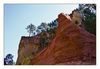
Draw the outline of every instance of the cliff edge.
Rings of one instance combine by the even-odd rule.
[[[56,36],[53,40],[51,44],[46,48],[35,56],[32,60],[30,64],[96,64],[96,39],[95,35],[92,34],[88,32],[82,28],[72,23],[72,22],[69,16],[62,13],[60,15],[59,13],[58,20],[58,26],[56,34]]]

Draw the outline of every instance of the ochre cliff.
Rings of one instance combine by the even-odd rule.
[[[34,57],[34,55],[38,52],[39,46],[38,45],[39,41],[37,40],[39,40],[39,36],[38,35],[34,37],[27,37],[23,36],[20,41],[18,53],[18,56],[16,64],[18,65],[25,64],[29,64],[30,63],[30,59]]]
[[[51,44],[41,52],[36,55],[32,60],[31,64],[95,64],[96,62],[96,39],[95,35],[89,33],[80,27],[72,23],[70,17],[61,13],[60,15],[59,13],[58,20],[58,26],[56,36],[53,40]]]
[[[62,13],[58,15],[58,25],[56,33],[56,35],[52,41],[50,42],[48,46],[38,53],[34,55],[36,56],[31,56],[31,58],[30,62],[27,63],[29,64],[35,65],[38,64],[49,64],[53,65],[62,64],[96,64],[96,36],[88,32],[84,29],[80,27],[75,24],[73,24],[69,16]],[[20,44],[21,46],[19,50],[18,56],[20,56],[21,56],[20,58],[18,57],[17,62],[18,63],[22,63],[22,61],[25,56],[26,54],[29,58],[30,55],[29,54],[33,52],[34,51],[36,52],[38,50],[38,46],[37,48],[36,46],[36,50],[32,50],[35,49],[34,47],[33,49],[34,46],[34,38],[36,38],[37,37],[32,38],[31,43],[28,43],[26,42],[30,40],[23,41],[22,40]],[[26,47],[27,51],[25,51],[25,48],[21,48],[21,47],[26,45],[28,44],[33,44],[33,45],[28,45],[31,46],[27,48],[27,45]],[[21,39],[23,40],[27,39],[25,38],[26,39]],[[24,49],[23,51],[21,50]],[[23,53],[20,52],[22,51]],[[29,51],[30,53],[28,53]],[[24,57],[23,55],[24,53]],[[37,42],[38,44],[38,41]]]

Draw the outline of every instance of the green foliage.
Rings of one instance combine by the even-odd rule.
[[[4,65],[13,65],[14,63],[13,59],[13,55],[11,54],[7,54],[5,58],[4,59]]]
[[[85,28],[87,31],[96,35],[96,5],[94,4],[79,4],[79,8],[78,8],[81,13],[83,14],[84,20],[83,21]]]
[[[35,35],[35,32],[34,32],[36,29],[35,25],[31,24],[29,25],[28,25],[26,29],[29,34],[29,36],[31,36]]]
[[[40,38],[39,41],[39,49],[41,50],[48,46],[48,44],[49,44],[52,39],[53,41],[53,39],[55,36],[55,31],[56,33],[55,29],[57,28],[58,24],[58,22],[56,18],[55,20],[54,20],[51,22],[47,24],[48,23],[43,22],[37,27],[36,31]]]
[[[56,30],[55,32],[56,28],[52,29],[51,29],[47,31],[41,32],[40,36],[39,45],[40,45],[39,48],[41,50],[48,46],[49,43],[53,40],[55,36],[55,34]]]
[[[46,32],[42,32],[40,36],[40,42],[39,40],[40,48],[41,49],[45,48],[48,44],[47,39],[48,39],[46,35]]]
[[[51,29],[57,28],[58,24],[58,23],[57,19],[53,20],[52,22],[48,23],[48,25],[50,28]]]

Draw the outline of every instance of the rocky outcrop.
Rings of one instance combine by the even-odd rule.
[[[34,37],[27,37],[23,36],[20,41],[18,53],[18,56],[16,64],[19,65],[25,64],[29,64],[30,63],[30,59],[34,57],[34,56],[38,51],[39,47],[38,42],[39,44],[39,36],[38,35]]]
[[[91,34],[82,28],[72,23],[72,22],[69,16],[66,15],[62,13],[60,15],[59,13],[58,20],[58,26],[56,34],[56,36],[51,43],[50,45],[49,43],[49,46],[36,55],[32,60],[30,64],[34,64],[32,65],[37,64],[96,64],[96,39],[95,35]]]
[[[52,39],[54,40],[50,40],[48,46],[43,49],[42,51],[38,52],[38,50],[40,35],[37,35],[33,37],[22,37],[19,45],[18,56],[17,63],[15,64],[30,64],[34,65],[39,64],[47,64],[56,65],[61,64],[59,65],[64,64],[62,65],[66,64],[70,64],[68,65],[73,64],[96,64],[96,36],[88,32],[84,29],[80,27],[74,23],[73,24],[72,20],[69,15],[66,15],[62,13],[58,15],[58,26],[56,30],[56,34],[54,38]]]

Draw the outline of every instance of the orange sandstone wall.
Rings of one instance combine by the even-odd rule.
[[[49,43],[49,46],[36,55],[32,60],[30,64],[34,64],[32,65],[37,64],[96,64],[96,39],[95,35],[91,34],[85,30],[74,24],[72,22],[69,16],[66,15],[62,13],[60,15],[59,13],[58,20],[58,26],[56,34],[56,36],[51,43],[50,45]]]

